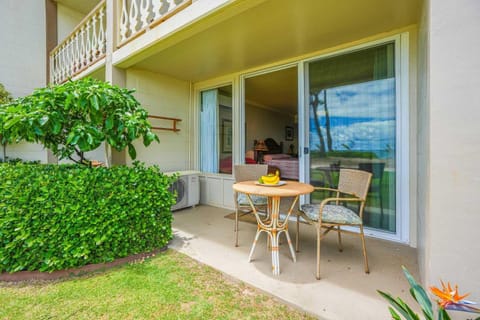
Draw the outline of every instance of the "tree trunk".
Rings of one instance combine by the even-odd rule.
[[[324,98],[323,102],[326,120],[326,127],[327,143],[328,151],[332,151],[333,150],[332,145],[332,140],[330,126],[330,121],[328,109],[327,104],[326,89],[323,90],[324,94]]]
[[[311,103],[313,110],[315,127],[320,141],[320,152],[324,154],[326,152],[325,147],[325,143],[320,124],[317,112],[319,103],[318,96],[317,94],[314,94],[314,101]]]

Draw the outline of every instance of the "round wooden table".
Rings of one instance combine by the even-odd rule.
[[[314,191],[314,187],[311,185],[294,181],[280,181],[284,185],[273,186],[261,185],[254,181],[244,181],[233,184],[233,189],[238,192],[246,194],[257,221],[257,232],[249,256],[249,263],[251,260],[259,237],[262,232],[266,233],[271,242],[272,262],[272,270],[274,275],[279,275],[280,271],[279,260],[279,236],[283,231],[286,236],[293,261],[296,262],[296,257],[288,231],[288,220],[297,202],[300,195],[307,194]],[[259,215],[251,199],[251,195],[267,196],[268,200],[268,204],[267,217],[262,219]],[[281,220],[280,213],[280,201],[282,197],[294,197],[294,201],[290,207],[288,212]]]

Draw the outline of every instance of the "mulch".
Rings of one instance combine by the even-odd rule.
[[[0,273],[0,281],[7,282],[38,281],[37,280],[43,281],[46,280],[56,280],[73,276],[77,276],[86,274],[101,270],[109,269],[121,265],[143,260],[152,257],[161,252],[165,251],[169,247],[165,246],[165,247],[146,253],[137,254],[122,258],[117,259],[111,262],[105,263],[91,264],[76,268],[69,269],[50,272],[32,271],[22,271],[11,273],[4,272]]]

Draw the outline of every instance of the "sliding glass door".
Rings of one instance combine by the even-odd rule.
[[[373,178],[365,212],[365,224],[372,228],[396,234],[396,200],[396,178],[397,166],[396,162],[397,144],[396,93],[395,50],[395,43],[392,42],[344,54],[316,60],[307,64],[308,72],[307,84],[309,95],[308,107],[309,163],[309,179],[311,184],[318,186],[336,187],[340,168],[354,168],[372,172]],[[310,201],[318,202],[327,194],[315,194]]]

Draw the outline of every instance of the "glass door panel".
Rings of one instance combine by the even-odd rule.
[[[201,92],[200,127],[200,168],[202,172],[232,174],[232,148],[233,144],[232,123],[232,85],[221,87]]]
[[[340,168],[354,168],[372,172],[373,176],[364,214],[364,222],[366,226],[394,233],[396,232],[396,99],[394,42],[383,45],[315,61],[308,64],[309,114],[310,181],[314,186],[336,187]],[[312,197],[312,202],[319,202],[330,194],[317,192]]]

